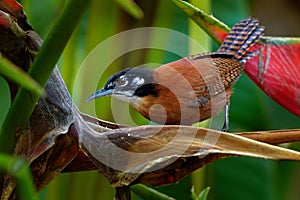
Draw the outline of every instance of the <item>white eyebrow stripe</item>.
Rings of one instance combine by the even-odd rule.
[[[144,79],[139,77],[135,77],[132,82],[134,84],[138,85],[142,85],[144,83]]]

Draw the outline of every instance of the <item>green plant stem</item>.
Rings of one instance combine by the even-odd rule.
[[[185,1],[181,0],[173,0],[174,3],[192,19],[196,23],[218,44],[222,44],[222,41],[217,34],[216,36],[216,32],[213,28],[217,28],[223,31],[229,32],[230,28],[228,26],[212,16],[205,13],[201,10],[189,3]]]
[[[17,187],[17,191],[20,199],[23,200],[36,200],[38,199],[35,191],[31,173],[25,160],[24,160],[20,158],[16,158],[9,155],[4,154],[0,154],[0,170],[2,171],[6,171],[10,174],[16,179]]]
[[[210,52],[211,50],[211,44],[210,36],[205,33],[193,20],[189,20],[189,36],[196,40],[203,48],[204,49],[199,49],[199,46],[193,46],[194,43],[190,43],[189,46],[189,55],[200,53],[201,51]],[[195,193],[198,194],[203,190],[205,183],[206,166],[203,167],[191,173],[191,185],[193,185]],[[200,2],[201,1],[195,0],[190,0],[189,2],[201,10],[206,13],[210,13],[211,11],[211,4],[212,4],[211,0],[204,0]],[[197,124],[196,126],[204,127],[208,127],[211,120],[207,120]]]
[[[151,200],[174,200],[174,198],[170,197],[155,190],[142,184],[138,184],[130,187],[131,190],[136,194],[142,198],[146,200],[148,199]]]
[[[92,1],[90,0],[69,0],[66,5],[61,15],[54,25],[47,37],[42,47],[29,71],[29,75],[39,84],[43,86],[45,85],[54,68],[56,63],[73,32],[80,20],[84,12]],[[40,96],[32,94],[23,88],[20,88],[3,124],[0,134],[0,152],[12,153],[15,145],[15,134],[18,129],[24,128]]]
[[[0,73],[9,79],[19,84],[28,90],[36,94],[37,95],[43,95],[44,91],[42,87],[35,82],[27,73],[15,65],[6,58],[0,56]]]

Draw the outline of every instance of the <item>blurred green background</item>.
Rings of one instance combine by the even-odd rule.
[[[80,81],[76,79],[77,72],[82,62],[95,46],[112,36],[123,31],[139,27],[162,27],[172,29],[188,35],[196,40],[208,51],[216,50],[217,46],[179,9],[175,6],[171,0],[135,0],[144,13],[143,18],[139,19],[134,18],[120,7],[117,1],[107,0],[95,0],[73,35],[58,64],[67,86],[80,110],[91,115],[90,104],[85,103],[86,96],[81,95],[89,83],[94,74],[93,70],[85,71]],[[266,200],[286,200],[299,199],[300,193],[298,187],[300,183],[300,163],[284,161],[271,161],[249,158],[238,158],[234,157],[221,160],[210,164],[184,179],[177,184],[155,188],[177,199],[190,199],[190,190],[194,184],[197,192],[208,186],[212,187],[208,199],[224,200],[247,199]],[[241,19],[250,16],[259,18],[262,24],[266,26],[266,35],[289,36],[300,36],[300,15],[298,11],[300,7],[299,1],[283,0],[190,0],[191,3],[210,13],[230,26],[232,26]],[[230,115],[230,132],[295,128],[299,128],[300,118],[293,115],[278,105],[257,88],[253,82],[244,74],[235,85],[232,97]],[[94,172],[82,172],[84,173],[62,174],[48,186],[39,193],[42,200],[83,199],[113,199],[114,191],[101,174]],[[65,2],[61,0],[22,0],[21,2],[28,16],[29,20],[37,32],[44,38],[63,7]],[[110,75],[126,67],[133,67],[148,63],[164,63],[181,58],[174,54],[156,49],[143,49],[130,52],[115,60],[104,73],[97,86],[101,87]],[[111,111],[111,99],[107,97],[96,101],[97,116],[105,120],[114,121]],[[1,102],[0,100],[0,124],[9,106],[9,94],[5,81],[0,77]],[[179,44],[171,38],[164,38],[165,45],[174,48],[179,48],[188,55],[204,51],[190,45],[188,41]],[[125,48],[124,45],[129,45],[138,39],[142,39],[147,43],[160,39],[160,35],[149,34],[128,38],[127,44],[117,44],[106,51],[114,51],[114,49]],[[130,113],[136,124],[147,124],[147,121],[131,109]],[[222,123],[223,115],[221,114],[213,120],[216,129]],[[299,144],[286,145],[295,149],[300,150]],[[120,103],[120,109],[126,105]],[[99,60],[99,67],[101,67],[101,60]],[[73,85],[77,81],[81,83]],[[140,198],[134,195],[134,199]]]

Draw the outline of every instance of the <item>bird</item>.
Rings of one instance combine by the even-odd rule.
[[[217,51],[193,55],[162,65],[155,69],[139,68],[126,68],[112,75],[107,81],[104,87],[89,96],[86,100],[90,101],[96,98],[104,96],[110,96],[127,102],[144,117],[156,123],[166,125],[191,125],[197,122],[203,121],[216,115],[225,107],[225,116],[223,128],[221,130],[225,132],[229,131],[229,115],[230,97],[232,93],[232,87],[241,75],[244,69],[244,64],[250,59],[258,54],[258,50],[249,50],[259,39],[263,34],[264,26],[259,25],[259,19],[249,17],[240,21],[234,25]]]

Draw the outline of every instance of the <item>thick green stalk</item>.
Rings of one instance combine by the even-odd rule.
[[[118,4],[132,16],[138,19],[142,19],[144,15],[144,14],[140,7],[132,0],[115,0]]]
[[[43,86],[45,85],[54,68],[56,63],[73,32],[80,20],[84,12],[91,2],[91,0],[69,0],[66,5],[61,15],[48,35],[43,46],[37,56],[29,71],[29,75],[38,83]],[[12,153],[15,145],[15,134],[18,129],[22,128],[26,125],[31,114],[39,98],[39,96],[33,94],[21,87],[7,115],[0,133],[0,152]]]
[[[202,49],[199,49],[199,46],[193,46],[194,43],[190,43],[189,46],[189,55],[197,54],[199,53],[206,52],[210,52],[211,50],[211,44],[210,36],[205,33],[194,21],[190,19],[189,22],[189,36],[196,40],[202,47]],[[191,184],[194,188],[194,192],[198,195],[203,189],[205,184],[205,180],[206,168],[205,166],[195,171],[191,174]],[[195,0],[190,0],[190,3],[206,13],[210,13],[211,11],[211,0],[204,0],[200,2],[201,1]],[[210,119],[205,121],[197,124],[196,126],[204,127],[208,127],[210,123]]]

